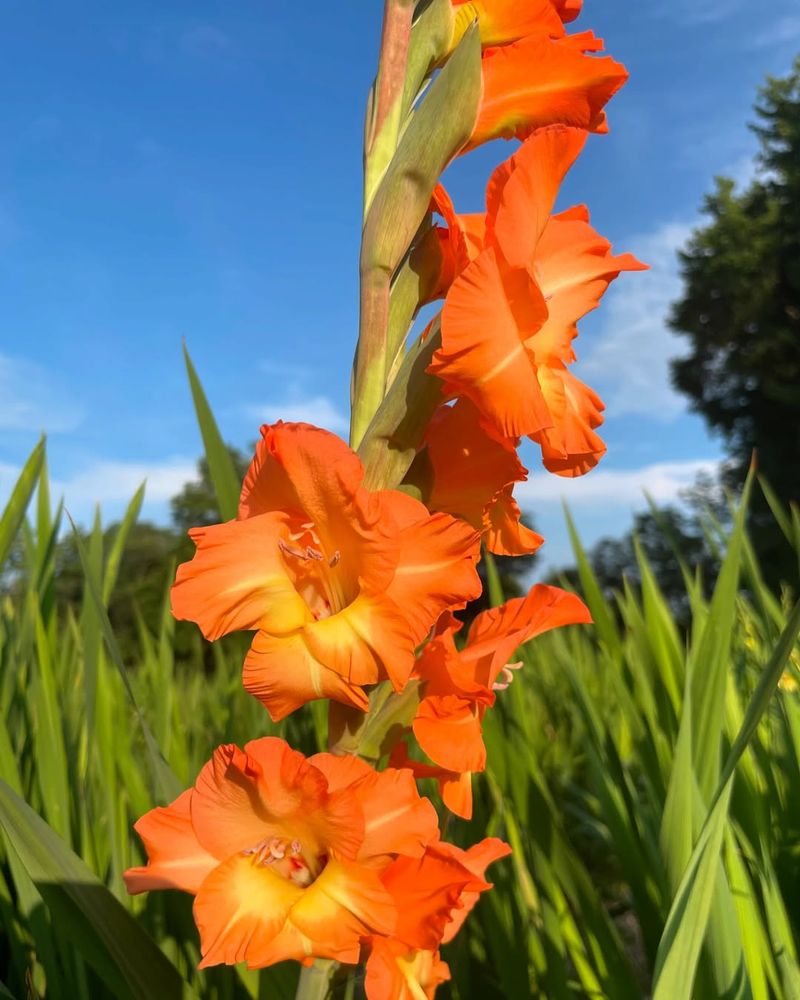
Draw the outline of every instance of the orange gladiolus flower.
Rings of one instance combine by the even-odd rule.
[[[307,760],[276,737],[249,742],[243,751],[233,745],[221,746],[200,773],[194,786],[167,807],[153,809],[135,824],[147,850],[148,865],[124,873],[129,893],[168,888],[184,890],[195,895],[193,911],[200,935],[202,966],[245,962],[252,969],[287,959],[330,958],[349,963],[357,963],[362,939],[373,934],[393,934],[398,922],[397,905],[383,878],[398,857],[421,858],[438,835],[436,811],[417,791],[411,773],[388,769],[379,774],[359,759],[320,754]]]
[[[593,131],[607,131],[604,106],[627,80],[628,74],[624,66],[609,56],[597,57],[588,53],[602,50],[602,42],[589,31],[556,39],[540,33],[519,39],[511,44],[485,50],[482,59],[483,90],[476,123],[471,138],[461,152],[466,152],[488,141],[499,137],[524,139],[536,129],[553,124],[563,124]]]
[[[601,423],[603,406],[596,394],[571,374],[566,366],[576,359],[571,342],[577,334],[577,320],[595,307],[608,285],[622,271],[644,267],[631,255],[612,256],[609,244],[589,226],[585,208],[579,207],[552,217],[550,213],[561,181],[582,147],[586,132],[557,126],[535,132],[513,157],[498,167],[488,183],[484,249],[457,275],[447,295],[442,316],[442,344],[428,370],[444,379],[448,393],[469,397],[500,435],[513,439],[528,434],[541,445],[546,468],[563,475],[580,475],[594,465],[606,449],[594,429]]]
[[[430,509],[447,512],[463,519],[482,532],[487,550],[500,555],[519,555],[536,551],[543,542],[542,537],[521,523],[521,514],[512,494],[513,484],[527,480],[527,471],[518,458],[515,442],[492,433],[482,425],[480,412],[469,399],[461,398],[452,406],[440,407],[429,424],[425,437],[427,459],[434,479],[426,501]]]
[[[511,600],[499,607],[480,613],[473,622],[462,650],[456,647],[454,636],[461,626],[451,615],[446,617],[436,636],[423,648],[415,672],[420,679],[422,696],[412,727],[420,748],[448,775],[435,775],[442,780],[452,780],[452,775],[466,775],[486,769],[486,751],[482,735],[482,721],[486,711],[496,700],[496,691],[508,686],[515,666],[507,663],[518,647],[532,638],[554,628],[569,624],[591,622],[591,617],[586,605],[575,595],[547,585],[535,585],[527,596]],[[471,795],[466,781],[450,791],[450,798],[457,806],[454,811],[468,819],[471,814]]]
[[[279,424],[262,427],[262,437],[244,483],[237,520],[189,532],[198,547],[193,559],[179,568],[172,596],[175,617],[195,621],[209,640],[237,630],[258,630],[244,665],[244,687],[262,701],[275,721],[314,698],[330,698],[365,710],[368,702],[362,687],[388,678],[398,690],[404,685],[414,665],[414,651],[443,610],[464,605],[481,591],[477,574],[478,536],[474,530],[444,513],[431,515],[422,504],[395,490],[371,493],[362,487],[363,468],[358,458],[337,436],[305,424]]]
[[[418,1000],[422,997],[433,998],[437,985],[450,978],[448,966],[439,958],[439,944],[451,942],[482,893],[492,887],[483,879],[488,865],[511,853],[509,846],[496,838],[487,838],[466,851],[449,844],[438,844],[417,861],[400,860],[388,869],[384,876],[384,882],[396,903],[399,916],[397,927],[391,937],[373,937],[366,967],[365,988],[368,1000]],[[430,899],[448,893],[447,905],[441,909],[439,921],[424,920],[419,914],[430,913]],[[471,880],[464,882],[464,874],[471,876]]]

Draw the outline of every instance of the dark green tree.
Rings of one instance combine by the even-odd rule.
[[[759,176],[740,194],[731,179],[717,178],[715,191],[706,198],[704,209],[710,221],[696,230],[681,257],[684,295],[673,307],[671,326],[689,340],[689,353],[672,364],[673,382],[724,441],[730,460],[725,476],[728,486],[740,486],[754,451],[761,472],[784,503],[800,501],[800,57],[786,79],[769,78],[759,94],[754,129],[760,143]],[[750,533],[768,579],[776,586],[782,581],[796,582],[796,562],[757,490],[751,512]]]

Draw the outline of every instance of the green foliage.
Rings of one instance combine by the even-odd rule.
[[[718,178],[715,192],[706,198],[704,209],[710,220],[695,232],[681,259],[685,289],[671,316],[674,329],[689,338],[689,354],[673,363],[673,384],[690,398],[693,407],[723,436],[731,461],[727,480],[740,484],[755,449],[759,467],[782,503],[800,500],[800,288],[800,58],[786,79],[769,79],[760,92],[755,129],[760,141],[762,174],[741,194],[730,179]],[[797,568],[765,503],[756,496],[751,515],[751,535],[769,582],[797,581]]]
[[[799,616],[769,591],[739,514],[723,543],[724,567],[705,593],[689,572],[684,579],[688,616],[685,642],[642,545],[637,548],[636,584],[607,595],[573,532],[579,587],[591,606],[596,626],[561,629],[540,637],[520,652],[526,666],[485,719],[490,771],[475,778],[476,808],[472,822],[450,820],[446,836],[466,845],[487,834],[507,838],[515,852],[489,873],[497,886],[479,905],[445,955],[452,968],[452,998],[642,998],[650,993],[673,1000],[722,996],[796,997],[800,978],[797,956],[800,888],[796,852],[800,831],[800,652],[795,640]],[[12,995],[77,999],[156,995],[160,985],[220,1000],[293,997],[298,969],[289,964],[255,974],[236,969],[197,970],[198,952],[189,899],[175,892],[128,898],[120,874],[143,857],[131,825],[143,812],[190,783],[214,745],[280,731],[304,752],[313,752],[325,737],[312,712],[299,712],[278,728],[241,688],[242,650],[218,645],[178,661],[175,654],[176,627],[166,600],[166,576],[157,617],[148,625],[139,614],[130,657],[122,657],[109,608],[125,582],[126,551],[135,545],[137,501],[114,534],[98,525],[75,541],[79,566],[76,602],[59,606],[59,513],[52,514],[43,466],[38,464],[39,499],[19,525],[14,588],[0,604],[0,816],[5,836],[0,852],[0,978]],[[792,516],[772,498],[787,544],[798,541]],[[490,594],[501,600],[503,584],[488,562]],[[333,990],[360,995],[362,983],[338,981]],[[30,473],[20,488],[30,500]]]

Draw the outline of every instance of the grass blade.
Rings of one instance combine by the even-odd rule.
[[[241,487],[231,455],[223,440],[203,389],[185,344],[184,345],[184,357],[196,414],[202,437],[211,480],[213,485],[222,519],[227,521],[236,517]]]
[[[86,866],[27,804],[4,782],[0,781],[0,822],[12,846],[52,913],[60,930],[69,937],[82,956],[119,997],[129,997],[135,1000],[171,1000],[191,997],[188,986],[154,943],[135,920]]]
[[[41,469],[45,454],[45,439],[41,438],[26,462],[0,519],[0,567],[4,565],[14,540],[22,523],[33,492],[39,480]]]

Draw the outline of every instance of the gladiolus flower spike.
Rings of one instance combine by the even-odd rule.
[[[556,212],[558,188],[592,133],[607,132],[606,104],[628,76],[591,32],[567,33],[583,0],[450,0],[437,15],[436,39],[417,37],[432,22],[403,5],[388,10],[367,130],[365,242],[391,231],[392,253],[362,242],[362,312],[353,387],[357,453],[332,433],[300,422],[265,425],[243,484],[237,516],[228,522],[191,529],[195,556],[179,568],[171,594],[174,616],[196,623],[209,641],[240,630],[254,634],[243,664],[243,684],[277,723],[311,701],[329,701],[328,751],[305,757],[276,735],[217,747],[190,787],[169,804],[151,809],[136,824],[147,862],[124,873],[129,893],[174,888],[191,894],[203,965],[245,963],[252,970],[290,959],[306,966],[323,959],[313,988],[300,975],[299,1000],[315,996],[336,965],[361,966],[367,1000],[428,1000],[449,976],[446,948],[489,883],[485,871],[511,852],[507,844],[491,836],[466,849],[441,840],[437,808],[418,790],[417,779],[435,779],[442,805],[462,819],[473,815],[473,783],[492,762],[483,738],[484,719],[511,683],[525,683],[520,647],[549,629],[592,621],[578,596],[543,584],[464,623],[457,617],[480,593],[480,551],[513,557],[533,553],[544,540],[524,523],[514,490],[529,477],[517,451],[525,436],[538,444],[546,471],[568,477],[586,474],[606,452],[598,433],[604,403],[573,372],[578,325],[620,273],[644,267],[631,254],[614,254],[581,205]],[[519,140],[487,180],[484,212],[458,213],[438,175],[443,163],[495,138]],[[436,156],[427,156],[418,116],[427,100],[429,109],[452,105],[460,128],[437,136]],[[404,357],[405,326],[423,305],[444,303]],[[363,262],[390,260],[381,273]],[[380,205],[381,227],[376,225],[369,205]]]

